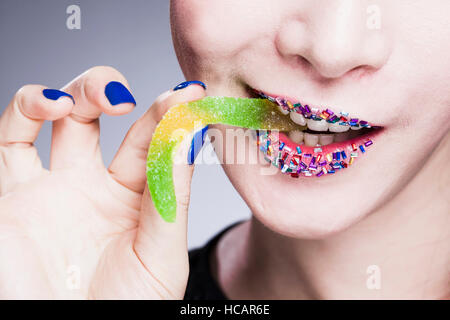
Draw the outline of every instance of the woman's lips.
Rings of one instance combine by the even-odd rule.
[[[298,102],[294,103],[280,97],[270,96],[260,91],[254,90],[260,97],[268,99],[278,104],[280,111],[287,116],[289,115],[293,121],[299,125],[299,129],[289,133],[268,131],[258,133],[258,144],[260,149],[265,155],[265,159],[277,167],[284,173],[296,178],[302,175],[307,177],[312,176],[320,177],[324,175],[333,174],[337,171],[348,168],[354,164],[356,158],[362,156],[373,143],[373,139],[382,131],[382,127],[371,124],[367,121],[361,120],[355,117],[351,117],[345,112],[337,113],[327,108],[322,110],[304,105]],[[337,140],[329,136],[342,137]],[[325,143],[319,144],[318,136],[321,136],[320,141]],[[303,141],[305,135],[305,144],[298,141]],[[349,139],[341,139],[345,136]],[[350,129],[358,131],[351,132]]]
[[[259,97],[267,99],[277,104],[281,113],[290,116],[291,120],[301,126],[305,126],[314,131],[333,132],[344,132],[350,129],[355,130],[362,128],[370,128],[372,125],[367,121],[354,116],[350,116],[348,112],[342,111],[338,112],[329,108],[312,107],[311,105],[294,100],[279,96],[267,94],[259,90],[251,88],[251,91]]]

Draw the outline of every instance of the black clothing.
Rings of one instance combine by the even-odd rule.
[[[212,275],[210,260],[210,256],[218,241],[226,232],[241,222],[239,222],[229,226],[215,236],[204,246],[190,251],[189,256],[190,272],[186,292],[184,298],[186,300],[227,300],[227,298],[222,291],[220,287]]]

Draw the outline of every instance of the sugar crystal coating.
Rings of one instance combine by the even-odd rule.
[[[200,100],[176,105],[168,110],[156,128],[151,141],[148,152],[146,173],[149,188],[155,208],[166,222],[174,222],[176,218],[176,199],[173,181],[173,158],[177,149],[184,138],[195,130],[199,123],[203,126],[211,124],[223,124],[257,130],[274,130],[285,131],[294,129],[296,125],[283,115],[278,112],[274,103],[266,99],[258,99],[223,97],[206,97]]]

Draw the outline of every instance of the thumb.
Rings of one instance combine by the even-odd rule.
[[[188,135],[180,145],[175,156],[176,158],[186,159],[186,161],[176,161],[173,165],[174,186],[177,203],[176,215],[177,219],[173,223],[169,223],[164,220],[157,211],[152,201],[150,193],[147,184],[143,194],[138,228],[134,245],[134,250],[146,268],[151,271],[154,277],[163,283],[166,288],[176,296],[176,292],[180,292],[182,298],[185,288],[189,272],[187,240],[188,211],[190,195],[190,187],[194,166],[188,164],[187,159],[188,152],[191,148],[192,139],[192,135]],[[196,100],[205,96],[203,89],[197,98],[193,99],[192,94],[183,101],[183,93],[179,93],[179,103],[190,100]],[[187,93],[188,89],[181,89]]]

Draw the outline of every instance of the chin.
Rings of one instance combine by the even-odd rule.
[[[279,173],[270,176],[260,175],[260,168],[254,165],[244,166],[224,165],[224,169],[235,187],[249,207],[254,217],[272,231],[285,236],[300,239],[323,239],[345,230],[367,216],[377,204],[374,200],[371,206],[365,193],[358,192],[363,186],[355,184],[342,185],[338,190],[334,190],[334,186],[340,182],[329,182],[324,179],[319,181],[310,179],[294,180],[287,176]],[[351,197],[346,195],[350,193],[354,195]],[[326,186],[327,182],[331,186]]]

